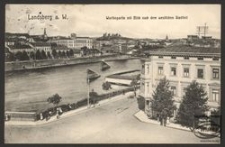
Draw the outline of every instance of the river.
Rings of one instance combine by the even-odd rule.
[[[56,93],[58,93],[62,98],[62,104],[75,102],[83,98],[87,97],[87,92],[86,73],[87,69],[92,69],[102,76],[91,83],[90,88],[97,92],[99,94],[107,92],[102,89],[102,83],[104,82],[105,76],[115,73],[131,70],[141,69],[141,61],[138,59],[131,59],[133,60],[119,61],[110,61],[106,62],[112,67],[105,71],[101,71],[101,63],[96,63],[82,64],[57,68],[44,69],[40,71],[27,71],[11,73],[5,75],[5,110],[16,111],[34,111],[38,109],[41,110],[48,108],[50,104],[47,103],[46,99]]]

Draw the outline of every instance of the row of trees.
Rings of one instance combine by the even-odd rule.
[[[48,52],[46,52],[43,50],[38,50],[35,52],[30,52],[29,54],[25,51],[19,51],[15,53],[10,53],[6,56],[5,57],[6,61],[10,62],[11,61],[17,61],[15,60],[23,61],[32,59],[35,60],[49,59],[56,58],[62,58],[73,57],[74,55],[74,51],[72,49],[65,51],[57,51],[54,49],[53,49],[51,54],[48,50]]]
[[[74,51],[72,49],[65,51],[59,51],[57,52],[54,48],[52,51],[52,56],[55,58],[60,58],[69,57],[73,57],[74,55]]]
[[[178,112],[175,119],[178,123],[184,126],[191,128],[197,124],[198,124],[199,120],[195,118],[197,117],[195,116],[200,116],[205,115],[206,111],[210,110],[209,109],[207,105],[207,101],[208,99],[207,94],[199,83],[195,81],[194,81],[186,88],[186,92],[185,94],[178,110]],[[176,107],[174,104],[173,93],[170,89],[169,81],[164,78],[159,83],[156,89],[153,93],[152,110],[160,114],[164,113],[167,117],[172,117],[174,114],[175,109],[176,111]]]

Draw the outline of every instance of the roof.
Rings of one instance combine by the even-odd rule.
[[[135,79],[137,75],[130,76],[120,75],[109,75],[111,76],[107,76],[107,78],[122,79],[127,80],[131,80]]]
[[[74,40],[72,38],[60,36],[56,36],[58,37],[50,37],[50,41],[61,40]]]
[[[42,42],[38,42],[36,43],[32,43],[32,45],[37,46],[51,46],[51,44],[50,43]]]
[[[69,50],[71,48],[66,47],[68,46],[60,45],[56,45],[58,46],[53,46],[52,49],[59,50]]]
[[[5,38],[5,42],[16,42],[20,39],[17,38]]]
[[[89,37],[77,37],[75,38],[82,39],[92,39]]]
[[[10,53],[9,49],[6,47],[5,48],[5,53]]]
[[[6,31],[5,36],[24,36],[28,37],[30,35],[27,33],[11,33],[7,32]]]
[[[32,47],[28,45],[22,44],[24,45],[18,44],[14,44],[16,45],[9,45],[7,46],[11,49],[29,49],[27,48],[32,49]]]
[[[162,48],[147,50],[149,51],[145,51],[145,53],[149,53],[151,55],[183,55],[188,56],[186,55],[191,56],[202,56],[200,55],[204,56],[206,55],[209,56],[213,56],[217,55],[217,56],[221,54],[221,49],[219,48],[215,48],[209,47],[211,48],[199,47],[183,46],[174,46],[170,47]]]

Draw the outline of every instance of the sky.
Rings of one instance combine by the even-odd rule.
[[[219,39],[221,38],[221,6],[218,4],[200,4],[190,5],[192,4],[180,5],[171,4],[163,5],[149,4],[145,5],[135,4],[104,5],[94,4],[90,5],[86,4],[85,5],[59,4],[38,4],[6,4],[6,15],[5,19],[6,32],[19,33],[28,33],[31,35],[43,34],[44,27],[46,28],[48,37],[57,35],[64,36],[70,36],[71,33],[76,33],[77,36],[81,36],[98,37],[103,35],[103,33],[118,33],[125,37],[138,38],[150,38],[161,39],[166,37],[167,34],[169,38],[185,38],[189,35],[197,35],[197,26],[203,26],[206,24],[208,28],[207,36],[212,36]],[[46,16],[52,16],[54,20],[44,19],[45,20],[32,19],[33,16],[37,16],[40,14]],[[185,16],[187,19],[158,19],[158,17],[162,17],[164,16],[168,16],[176,18],[176,16]],[[107,16],[121,17],[122,16],[126,18],[125,20],[118,20],[106,19]],[[149,17],[149,19],[134,20],[134,16]],[[67,16],[67,19],[62,19],[62,15]],[[157,19],[150,19],[151,15],[157,18]],[[59,19],[55,19],[55,15],[59,17]],[[126,19],[131,16],[131,20]]]

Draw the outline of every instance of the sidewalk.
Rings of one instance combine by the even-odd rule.
[[[145,112],[141,110],[134,115],[134,116],[139,120],[142,122],[149,123],[153,124],[160,125],[160,122],[152,119],[149,119],[145,113],[143,113]],[[189,128],[181,126],[182,125],[171,123],[172,122],[168,122],[166,126],[166,127],[182,130],[187,131],[191,131]]]
[[[28,125],[30,126],[41,125],[49,123],[56,121],[58,121],[64,118],[72,116],[76,114],[77,114],[91,110],[99,107],[103,105],[105,105],[110,102],[113,102],[130,97],[130,96],[134,95],[134,92],[133,91],[129,92],[125,93],[127,94],[115,96],[101,101],[94,106],[92,105],[91,104],[89,108],[86,106],[73,110],[66,112],[65,112],[61,115],[59,119],[57,119],[57,116],[55,116],[51,117],[47,122],[44,118],[44,120],[33,121],[35,122],[29,121],[5,121],[5,125],[23,125],[27,126]]]

